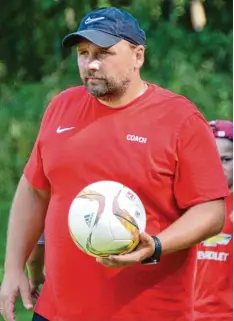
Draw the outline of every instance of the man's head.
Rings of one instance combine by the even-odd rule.
[[[82,81],[89,91],[95,96],[104,100],[121,97],[124,94],[134,78],[139,76],[139,71],[144,61],[144,50],[146,39],[144,31],[140,28],[136,19],[126,11],[111,7],[98,9],[93,11],[84,17],[81,22],[77,32],[67,35],[62,42],[65,47],[77,46],[78,58],[78,64]]]
[[[229,121],[225,120],[215,120],[217,121],[212,121],[209,123],[213,131],[216,141],[222,163],[224,172],[226,177],[229,188],[231,189],[233,185],[233,123]]]

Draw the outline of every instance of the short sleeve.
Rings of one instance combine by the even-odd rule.
[[[177,139],[177,167],[175,176],[174,193],[179,208],[184,209],[197,204],[224,197],[228,195],[228,189],[221,162],[216,145],[215,139],[209,125],[200,113],[195,113],[186,120],[180,128]]]
[[[52,101],[47,108],[42,119],[42,120],[39,132],[32,151],[28,161],[24,169],[24,175],[31,185],[38,189],[44,190],[49,189],[50,185],[44,172],[40,146],[41,138],[42,135],[50,117],[53,104],[53,99]]]

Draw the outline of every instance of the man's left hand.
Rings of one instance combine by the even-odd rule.
[[[140,242],[136,249],[132,252],[127,254],[121,255],[111,255],[107,258],[97,258],[96,261],[101,264],[102,264],[107,267],[120,268],[130,266],[138,263],[152,256],[155,250],[155,243],[152,237],[146,233],[144,233],[144,232],[140,234]]]

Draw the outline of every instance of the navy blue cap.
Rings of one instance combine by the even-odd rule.
[[[94,10],[82,19],[79,27],[77,32],[69,34],[64,38],[62,43],[64,47],[70,47],[76,45],[80,40],[85,39],[90,41],[98,46],[103,47],[109,47],[114,45],[121,40],[126,40],[131,43],[135,45],[145,45],[146,39],[145,33],[140,27],[136,19],[129,13],[124,10],[113,7],[109,7],[107,8],[102,8]]]

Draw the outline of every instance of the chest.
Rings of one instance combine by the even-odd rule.
[[[83,113],[78,116],[60,115],[55,118],[47,128],[40,144],[45,173],[52,187],[52,191],[60,193],[65,190],[70,190],[73,196],[82,188],[86,185],[98,180],[114,180],[125,184],[137,192],[141,189],[147,186],[162,188],[166,181],[172,181],[175,169],[175,149],[172,141],[173,133],[169,131],[165,121],[160,118],[158,120],[149,109],[149,112],[139,110],[133,112],[124,110],[119,112],[100,115],[98,116],[92,113]]]

